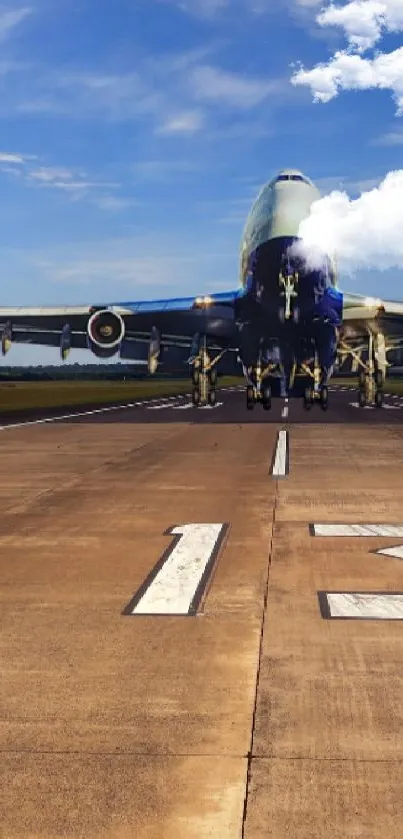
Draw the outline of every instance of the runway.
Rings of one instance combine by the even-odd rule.
[[[0,436],[1,698],[0,825],[6,839],[201,839],[324,838],[400,839],[403,814],[403,484],[403,400],[386,397],[386,410],[355,409],[356,394],[349,390],[332,393],[327,413],[316,406],[307,414],[299,402],[279,400],[271,412],[246,410],[243,393],[232,390],[218,393],[219,406],[209,409],[186,408],[188,397],[75,415],[31,417],[3,426]]]
[[[314,423],[367,423],[401,423],[403,419],[403,397],[385,392],[385,405],[380,410],[371,404],[360,409],[357,399],[357,391],[350,387],[330,387],[329,399],[330,409],[324,412],[317,403],[308,412],[303,408],[302,399],[273,399],[271,411],[264,411],[260,403],[251,411],[246,410],[245,387],[229,387],[217,391],[217,402],[214,407],[205,405],[196,409],[192,404],[190,393],[176,396],[158,397],[104,407],[79,406],[71,409],[62,408],[53,410],[47,409],[0,417],[0,431],[7,427],[20,427],[25,425],[56,422],[103,423],[194,423],[198,424],[267,423]]]

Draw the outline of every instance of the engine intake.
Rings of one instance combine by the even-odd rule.
[[[125,325],[121,316],[115,312],[108,310],[100,310],[92,315],[88,322],[87,328],[88,344],[90,349],[97,357],[106,358],[111,357],[117,353],[124,338],[125,334]]]

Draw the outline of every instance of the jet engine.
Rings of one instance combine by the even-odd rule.
[[[115,312],[110,310],[101,310],[94,313],[90,318],[87,325],[87,341],[89,349],[99,358],[109,358],[113,356],[118,352],[125,335],[125,325],[121,316]]]

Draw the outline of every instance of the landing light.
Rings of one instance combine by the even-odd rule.
[[[364,305],[367,307],[379,307],[382,305],[382,301],[380,299],[376,298],[367,297],[366,299],[365,297]]]
[[[202,297],[197,297],[195,300],[195,304],[198,306],[207,306],[212,304],[213,303],[213,299],[209,296],[206,296]]]

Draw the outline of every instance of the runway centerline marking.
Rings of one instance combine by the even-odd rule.
[[[165,532],[174,536],[171,544],[123,612],[124,615],[194,616],[197,612],[200,602],[213,568],[217,555],[230,525],[223,523],[180,524]]]
[[[271,471],[272,478],[286,477],[289,473],[289,432],[283,429],[278,432],[275,453],[274,459]]]

